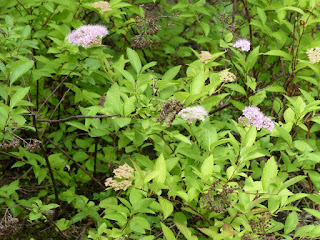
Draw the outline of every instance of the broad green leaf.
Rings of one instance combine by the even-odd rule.
[[[298,216],[296,212],[291,212],[288,216],[285,222],[284,230],[284,234],[288,234],[295,230],[297,226],[299,221]]]
[[[242,95],[246,95],[246,92],[244,88],[238,84],[237,84],[229,83],[231,84],[226,84],[225,87],[229,88],[234,91],[241,93]]]
[[[201,173],[203,177],[203,180],[206,181],[210,178],[213,172],[214,166],[214,162],[213,155],[210,155],[209,157],[205,159],[205,160],[201,166]]]
[[[173,211],[173,207],[172,203],[169,200],[162,198],[160,195],[158,199],[160,204],[160,206],[165,220],[168,216],[170,216]]]
[[[176,239],[173,233],[170,229],[171,228],[169,228],[161,222],[160,222],[162,230],[164,235],[167,240],[174,240]]]
[[[19,78],[29,70],[33,67],[34,63],[32,60],[29,60],[25,62],[18,66],[14,69],[12,71],[10,75],[10,83],[12,84]]]
[[[263,54],[266,55],[270,55],[275,56],[284,57],[285,60],[287,60],[291,61],[292,57],[291,55],[281,50],[273,50],[269,51]]]
[[[169,81],[173,80],[175,76],[179,73],[181,66],[181,65],[177,66],[176,66],[172,68],[171,68],[163,75],[162,80]]]
[[[155,171],[159,172],[158,173],[158,176],[156,178],[156,182],[164,184],[163,183],[165,182],[166,178],[167,171],[166,168],[166,162],[162,153],[161,153],[157,160],[155,164]]]
[[[30,87],[26,87],[28,88],[21,88],[11,97],[10,102],[10,108],[12,109],[16,106],[17,106],[20,101],[26,96],[29,91]]]
[[[315,217],[319,219],[320,219],[320,212],[316,210],[308,208],[303,208],[303,209]]]
[[[127,48],[127,54],[130,62],[136,71],[136,73],[138,73],[139,75],[141,68],[141,62],[139,56],[136,51],[132,50],[131,48]]]
[[[123,115],[123,105],[122,101],[120,97],[120,89],[117,83],[114,83],[108,91],[106,98],[106,102],[109,106],[113,108],[114,112],[117,114]]]
[[[249,71],[253,68],[259,56],[259,50],[260,46],[258,46],[252,50],[249,55],[247,59],[247,69],[245,70]]]
[[[278,168],[277,164],[274,158],[275,157],[271,157],[265,165],[263,169],[263,172],[261,180],[264,191],[268,192],[270,183],[273,181],[276,176],[277,176]]]
[[[7,71],[6,67],[2,61],[0,59],[0,70],[6,75],[7,75]]]
[[[243,144],[243,147],[251,147],[256,140],[257,132],[257,131],[256,127],[250,127],[248,131],[246,133]]]
[[[191,230],[185,225],[178,222],[175,222],[175,223],[177,227],[187,240],[196,240],[199,239],[195,236],[192,236]]]
[[[199,72],[193,79],[191,85],[190,93],[193,95],[198,94],[200,94],[204,86],[204,84],[208,76],[208,75],[203,72],[204,71],[199,71]]]
[[[263,9],[262,9],[258,7],[257,8],[257,12],[259,17],[263,24],[265,24],[267,19],[267,17]]]

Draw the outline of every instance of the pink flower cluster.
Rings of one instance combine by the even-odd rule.
[[[91,47],[95,45],[101,45],[103,37],[108,34],[108,30],[105,26],[97,25],[84,25],[71,32],[66,38],[69,42],[75,45],[85,47]]]
[[[251,44],[249,40],[243,39],[238,39],[233,46],[234,47],[240,50],[241,51],[248,51],[250,50],[250,46]]]
[[[243,111],[243,116],[241,116],[238,120],[245,126],[249,125],[254,126],[256,126],[257,130],[259,130],[262,128],[264,128],[268,130],[268,131],[272,131],[274,127],[275,123],[274,122],[271,118],[266,116],[262,113],[258,107],[251,106],[247,106]]]

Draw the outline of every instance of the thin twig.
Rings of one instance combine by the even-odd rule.
[[[37,117],[39,113],[42,108],[51,97],[58,89],[70,75],[73,72],[79,67],[77,66],[72,70],[68,73],[68,74],[58,85],[50,95],[45,100],[38,110],[36,114]]]

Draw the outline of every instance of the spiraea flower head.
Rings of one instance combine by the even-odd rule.
[[[203,62],[205,63],[209,61],[208,60],[212,59],[212,56],[210,52],[206,51],[201,51],[200,56],[200,60],[198,61]]]
[[[234,43],[233,47],[234,47],[240,50],[241,51],[248,51],[250,50],[250,46],[251,44],[249,40],[243,39],[239,39]]]
[[[124,190],[124,191],[128,189],[128,187],[132,185],[132,182],[128,180],[124,180],[119,182],[111,178],[107,178],[105,182],[105,186],[108,187],[113,187],[115,191]]]
[[[317,48],[312,48],[306,51],[307,56],[308,54],[309,62],[312,64],[320,62],[320,47],[315,47]]]
[[[125,165],[120,166],[112,172],[116,175],[114,177],[119,179],[123,179],[124,178],[128,179],[134,175],[131,174],[135,171],[127,164],[123,164]]]
[[[203,107],[199,105],[200,106],[188,107],[182,110],[177,114],[182,117],[182,118],[190,123],[194,122],[193,121],[198,119],[204,121],[205,119],[208,115],[207,111]]]
[[[248,126],[249,125],[254,126],[259,130],[263,127],[269,131],[273,131],[271,130],[273,129],[275,124],[273,120],[269,117],[267,117],[262,113],[258,107],[251,106],[247,106],[243,111],[243,116],[242,116],[238,119],[244,126]]]
[[[101,45],[102,41],[102,38],[108,34],[108,30],[105,26],[97,25],[84,25],[71,32],[66,38],[69,42],[75,45],[85,47],[91,47],[95,45]]]
[[[221,72],[219,73],[221,81],[224,82],[234,82],[236,78],[236,77],[233,73],[226,71]]]
[[[111,9],[109,2],[101,1],[97,2],[96,2],[92,4],[92,7],[98,9],[100,9],[99,13],[100,12],[102,14],[106,12],[112,11],[112,7]]]

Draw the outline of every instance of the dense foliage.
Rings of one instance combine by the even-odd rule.
[[[312,239],[320,237],[320,175],[319,171],[320,153],[319,131],[320,127],[320,66],[320,39],[319,35],[320,7],[318,0],[131,0],[112,0],[108,3],[91,0],[0,0],[0,169],[1,173],[0,198],[2,218],[0,222],[0,238],[17,239],[139,239],[143,240],[160,239],[222,239]]]

